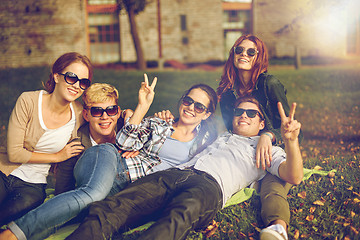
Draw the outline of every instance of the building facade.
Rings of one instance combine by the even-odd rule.
[[[86,21],[86,9],[84,0],[18,0],[2,0],[0,7],[0,24],[1,28],[0,35],[0,68],[13,67],[13,68],[20,67],[50,65],[61,55],[66,52],[75,51],[83,54],[87,54],[88,44]]]
[[[136,21],[145,57],[147,61],[156,60],[177,60],[184,63],[195,62],[204,62],[214,60],[223,60],[224,43],[223,38],[221,1],[217,0],[204,0],[200,1],[186,0],[154,0],[146,6],[145,11],[136,16]],[[136,56],[130,32],[130,28],[128,18],[124,11],[120,16],[120,28],[121,62],[131,62],[136,60]]]

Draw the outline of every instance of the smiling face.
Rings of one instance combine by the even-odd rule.
[[[257,55],[257,54],[254,56],[250,56],[247,54],[247,50],[250,48],[252,48],[256,49],[256,47],[255,43],[247,39],[244,39],[238,46],[244,47],[243,48],[245,49],[242,53],[238,54],[235,53],[234,56],[234,65],[237,69],[242,70],[251,71],[254,65]]]
[[[207,112],[206,109],[204,112],[200,113],[196,112],[194,108],[194,103],[193,103],[188,106],[181,104],[179,108],[179,123],[183,124],[190,125],[190,124],[196,126],[201,123],[202,120],[206,120],[211,114],[211,112]],[[194,101],[202,104],[207,108],[209,107],[210,101],[208,94],[204,91],[199,88],[194,88],[186,95],[189,97],[194,100]]]
[[[117,114],[113,116],[110,116],[105,112],[104,111],[101,117],[92,117],[90,108],[93,107],[100,107],[104,109],[105,109],[110,106],[117,105],[115,99],[112,100],[108,100],[100,103],[94,103],[89,106],[85,109],[83,111],[83,116],[85,120],[89,122],[90,133],[92,138],[96,141],[94,142],[100,143],[107,142],[109,138],[111,139],[115,134],[115,128],[121,112],[119,108],[119,110]]]
[[[248,117],[246,112],[245,112],[240,116],[235,116],[234,115],[232,125],[233,123],[233,133],[247,137],[256,136],[259,134],[260,130],[261,130],[265,127],[263,119],[262,121],[258,113],[254,118],[252,118]],[[251,109],[255,110],[260,111],[260,110],[255,103],[249,102],[242,102],[236,107],[248,110],[246,109]]]
[[[64,76],[59,74],[54,74],[54,80],[56,84],[55,86],[54,93],[62,97],[65,101],[70,102],[74,101],[78,98],[83,94],[84,90],[80,88],[79,84],[81,83],[78,81],[74,84],[73,85],[69,84],[65,81]],[[71,72],[77,75],[79,79],[85,78],[89,79],[89,71],[86,65],[82,63],[78,62],[74,62],[65,68],[62,72],[64,74],[67,72]]]

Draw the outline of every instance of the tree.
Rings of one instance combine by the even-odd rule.
[[[146,69],[146,64],[143,51],[141,44],[135,19],[135,16],[139,13],[144,10],[146,5],[148,2],[145,0],[117,0],[118,11],[119,13],[121,9],[125,9],[127,13],[129,21],[130,27],[130,31],[132,36],[135,49],[137,58],[137,69],[142,70]]]

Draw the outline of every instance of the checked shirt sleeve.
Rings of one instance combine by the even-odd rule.
[[[118,132],[117,137],[117,143],[120,148],[124,151],[138,151],[143,148],[145,142],[146,143],[151,135],[150,122],[148,118],[142,120],[142,122],[138,125],[130,124],[128,120],[126,120],[124,127]]]
[[[127,164],[131,180],[133,181],[151,172],[152,168],[161,162],[158,156],[160,150],[167,137],[171,135],[173,130],[172,123],[168,123],[165,121],[155,117],[150,117],[142,120],[142,122],[138,125],[129,124],[127,120],[124,127],[117,135],[117,142],[120,148],[125,151],[139,151],[139,155],[125,160]]]

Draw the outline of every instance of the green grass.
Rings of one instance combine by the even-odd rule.
[[[360,146],[360,73],[359,66],[352,66],[311,67],[295,70],[286,68],[270,71],[286,86],[289,102],[295,101],[299,104],[295,116],[302,124],[302,129],[305,137],[301,147],[306,169],[320,166],[325,170],[338,170],[333,178],[314,175],[308,180],[292,188],[289,194],[289,201],[291,209],[291,223],[289,231],[290,239],[360,239],[360,184],[359,180],[360,174],[359,152]],[[154,102],[148,114],[167,108],[176,113],[177,101],[183,91],[195,83],[204,82],[216,89],[221,72],[187,71],[164,71],[160,72],[152,70],[148,74],[151,81],[154,76],[159,78]],[[215,233],[207,239],[258,239],[259,231],[263,226],[260,215],[260,202],[256,195],[248,201],[225,209],[218,213],[215,220],[220,224]],[[0,117],[0,143],[4,142],[5,135],[8,118],[17,98],[21,92],[41,88],[41,81],[46,80],[49,68],[38,68],[0,70],[0,109],[2,113]],[[95,69],[94,81],[110,83],[117,87],[120,93],[120,107],[134,109],[137,101],[137,92],[143,77],[143,72]],[[205,239],[202,233],[192,232],[187,239]],[[139,233],[135,233],[123,239],[136,239]],[[315,205],[314,201],[322,201],[324,205]],[[221,117],[218,110],[217,119],[221,125]]]

